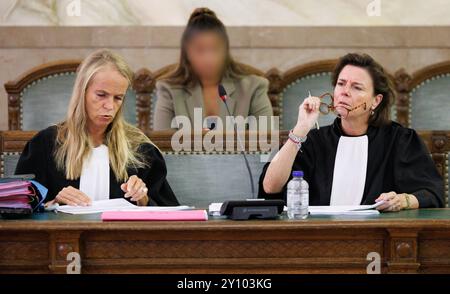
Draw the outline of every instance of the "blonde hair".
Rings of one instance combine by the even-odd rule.
[[[116,70],[131,83],[133,78],[133,73],[122,57],[106,49],[102,49],[94,52],[87,57],[79,66],[65,121],[57,125],[57,131],[55,157],[56,166],[59,170],[64,171],[67,179],[74,180],[80,177],[84,160],[90,155],[93,145],[90,139],[87,129],[87,113],[85,107],[86,91],[96,73],[100,70],[106,67],[111,66]],[[128,178],[127,168],[141,168],[148,165],[138,152],[139,146],[144,143],[148,143],[153,144],[147,136],[137,128],[129,124],[123,119],[123,103],[108,127],[105,134],[104,144],[108,146],[110,165],[118,182],[125,182]]]

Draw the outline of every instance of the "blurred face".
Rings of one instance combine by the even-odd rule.
[[[85,106],[88,118],[88,122],[89,126],[97,128],[106,128],[113,120],[122,105],[125,94],[129,85],[128,80],[112,67],[106,67],[95,74],[91,80],[86,92]]]
[[[215,79],[220,78],[225,62],[226,54],[226,44],[217,32],[202,32],[193,36],[189,41],[186,48],[187,52],[187,56],[192,68],[196,75],[202,79]]]
[[[368,71],[363,68],[351,65],[347,65],[342,70],[339,75],[334,91],[334,105],[338,114],[340,114],[343,119],[357,117],[365,116],[369,117],[371,111],[375,109],[378,106],[382,99],[382,95],[374,96],[374,88],[372,79]]]

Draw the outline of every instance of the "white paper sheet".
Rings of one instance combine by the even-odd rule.
[[[220,211],[223,203],[211,203],[209,206],[208,213],[209,211],[209,215],[214,216],[220,216]]]
[[[92,202],[92,205],[88,206],[73,206],[67,205],[59,206],[55,209],[60,212],[71,214],[82,214],[99,213],[107,211],[171,211],[186,210],[193,209],[193,207],[185,206],[168,206],[164,207],[154,206],[138,206],[134,205],[123,198],[117,198],[119,199],[114,199],[95,201]]]

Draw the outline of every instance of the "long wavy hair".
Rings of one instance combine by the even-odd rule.
[[[226,51],[225,62],[222,75],[223,77],[236,78],[240,78],[245,75],[251,74],[247,68],[234,60],[230,53],[230,44],[228,35],[225,26],[213,11],[207,8],[198,8],[193,11],[190,17],[187,25],[183,33],[181,41],[181,51],[179,61],[175,69],[162,77],[160,78],[172,85],[193,86],[199,82],[199,78],[193,70],[190,64],[187,53],[187,45],[197,33],[208,32],[215,32],[221,37],[226,47]]]
[[[58,169],[65,172],[66,178],[70,180],[78,179],[81,175],[83,162],[91,153],[93,145],[87,130],[87,114],[85,106],[86,92],[95,74],[106,67],[112,67],[128,80],[130,86],[133,78],[133,72],[121,56],[105,49],[101,49],[94,52],[87,57],[79,66],[65,121],[62,122],[57,125],[57,131],[55,155],[55,161]],[[148,143],[153,144],[150,140],[142,131],[126,122],[123,115],[123,103],[105,133],[104,143],[108,148],[110,165],[118,182],[125,182],[128,178],[127,168],[140,168],[149,165],[138,152],[139,146],[144,143]]]

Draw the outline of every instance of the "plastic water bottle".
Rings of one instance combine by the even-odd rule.
[[[287,211],[289,219],[305,219],[308,217],[309,195],[309,187],[308,183],[304,180],[303,175],[304,177],[303,171],[293,171],[292,174],[293,178],[289,182],[287,186]]]

